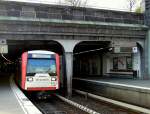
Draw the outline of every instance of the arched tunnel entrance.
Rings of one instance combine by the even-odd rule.
[[[9,40],[7,41],[8,47],[8,53],[7,57],[8,56],[11,58],[18,58],[21,54],[23,52],[31,50],[48,50],[58,53],[59,55],[63,55],[64,50],[62,46],[56,41],[51,40],[47,41],[37,40],[22,40],[24,41],[18,40]],[[15,55],[16,56],[11,56],[11,55]]]
[[[117,93],[118,91],[119,90],[114,91],[119,84],[129,84],[125,82],[131,81],[131,86],[132,84],[132,79],[142,79],[142,77],[144,69],[144,49],[142,44],[145,44],[142,42],[138,43],[137,41],[89,41],[83,41],[76,45],[74,49],[74,65],[73,72],[74,70],[73,81],[73,89],[76,90],[84,91],[95,94],[100,95],[107,95],[111,98],[117,92],[116,96],[121,93]],[[115,86],[109,83],[116,83],[117,81],[117,85]],[[112,92],[109,92],[113,90],[112,94],[109,94]],[[107,88],[108,84],[110,86]],[[106,90],[111,90],[109,91],[104,91]],[[119,98],[122,99],[122,96]]]
[[[42,40],[7,40],[8,49],[8,53],[7,54],[3,54],[4,57],[0,56],[0,61],[1,65],[0,70],[1,73],[15,73],[16,67],[17,62],[16,61],[20,58],[22,53],[27,51],[36,50],[43,50],[52,51],[58,53],[60,56],[60,80],[61,84],[60,84],[62,89],[64,89],[66,86],[65,79],[66,81],[65,76],[65,65],[64,50],[63,46],[59,43],[57,41],[51,40],[46,41]],[[12,61],[12,63],[6,60],[7,59],[11,61]]]
[[[73,77],[86,78],[86,77],[91,78],[95,77],[104,78],[142,78],[142,68],[144,68],[143,49],[141,45],[139,43],[135,42],[122,42],[119,44],[116,43],[116,44],[111,41],[84,41],[77,44],[74,49],[74,56]]]
[[[84,41],[82,42],[81,42],[75,46],[74,51],[74,69],[73,71],[74,77],[86,77],[93,76],[91,77],[97,76],[102,77],[103,75],[103,55],[110,51],[111,51],[110,41]]]

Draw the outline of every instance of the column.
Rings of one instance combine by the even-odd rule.
[[[73,70],[73,52],[65,52],[66,68],[66,72],[67,80],[67,91],[68,97],[71,97],[72,95],[72,84]]]
[[[145,43],[145,74],[144,78],[148,78],[149,80],[150,76],[150,30],[148,30],[148,31]]]
[[[145,42],[145,50],[144,48],[145,56],[145,74],[144,78],[150,78],[150,48],[149,50],[150,46],[150,28],[147,33],[147,36]],[[145,21],[146,23],[145,24],[150,27],[150,17],[149,19],[150,15],[150,6],[149,8],[150,4],[149,5],[150,1],[149,0],[145,0],[145,10],[146,8],[144,15],[145,13],[144,17],[145,15]]]
[[[141,68],[140,70],[141,64],[140,52],[139,49],[137,53],[133,53],[132,56],[132,62],[133,70],[137,71],[137,73],[136,77],[140,79],[141,79]]]
[[[61,39],[57,40],[63,47],[64,48],[65,62],[65,69],[66,73],[65,71],[66,75],[66,77],[65,84],[67,85],[67,89],[66,87],[67,90],[67,94],[69,98],[70,97],[72,96],[72,84],[73,70],[73,50],[75,46],[76,45],[80,42],[82,41],[78,40],[66,40],[68,39],[60,40]]]

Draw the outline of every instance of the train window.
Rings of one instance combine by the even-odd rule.
[[[56,75],[56,63],[55,59],[40,59],[42,58],[38,59],[35,59],[31,58],[33,59],[28,59],[27,72],[28,73],[47,73],[55,75],[54,74]]]

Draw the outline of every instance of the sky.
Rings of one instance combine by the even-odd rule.
[[[87,7],[91,7],[103,9],[119,10],[125,11],[129,11],[129,3],[128,1],[130,0],[87,0],[86,6]],[[15,1],[30,2],[44,3],[55,4],[65,4],[64,0],[4,0],[7,1]],[[135,3],[135,7],[139,6],[139,2],[140,3],[139,1],[136,5]],[[86,0],[82,0],[82,2],[85,2]]]

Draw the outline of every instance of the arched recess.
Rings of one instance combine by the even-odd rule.
[[[55,52],[59,54],[60,56],[60,64],[61,68],[60,72],[61,76],[60,75],[61,81],[61,86],[62,88],[65,87],[64,79],[65,75],[64,58],[64,48],[58,41],[52,40],[45,40],[47,41],[43,40],[7,40],[8,48],[8,54],[3,55],[10,60],[13,61],[14,61],[19,58],[20,58],[22,52],[28,51],[31,50],[47,50]],[[1,60],[5,61],[2,57]]]
[[[89,76],[91,77],[96,76],[101,77],[103,74],[103,54],[108,52],[109,51],[111,47],[110,48],[111,44],[111,41],[81,41],[83,42],[79,42],[75,47],[73,53],[74,51],[74,70],[73,68],[74,73],[74,77],[85,77]]]
[[[54,40],[46,40],[48,41],[42,40],[9,40],[7,41],[8,45],[8,50],[9,54],[8,52],[7,56],[12,57],[14,56],[10,56],[14,54],[15,54],[17,58],[18,57],[21,55],[22,51],[23,52],[31,50],[48,50],[53,51],[61,55],[63,55],[64,51],[64,49],[62,45],[58,42]]]
[[[74,49],[74,76],[76,77],[92,75],[93,76],[104,76],[113,77],[116,73],[117,71],[118,75],[114,77],[129,78],[133,78],[133,71],[135,71],[134,74],[136,71],[136,77],[140,79],[143,78],[145,64],[144,57],[144,49],[143,47],[144,45],[142,41],[138,42],[121,42],[120,45],[121,49],[125,49],[127,50],[124,50],[128,52],[123,52],[123,50],[121,52],[117,53],[112,50],[115,46],[116,49],[116,46],[112,45],[112,42],[110,41],[82,41],[77,44]],[[118,60],[122,59],[124,63],[124,67],[117,66],[119,67],[118,70],[113,69],[114,65],[112,65],[116,62],[114,62],[115,56]],[[133,47],[137,47],[137,52],[133,53],[132,50]],[[124,72],[122,71],[125,71],[125,74],[123,74]],[[129,75],[129,76],[127,75],[128,73]],[[121,65],[121,60],[120,63]],[[120,72],[120,77],[119,75]]]

